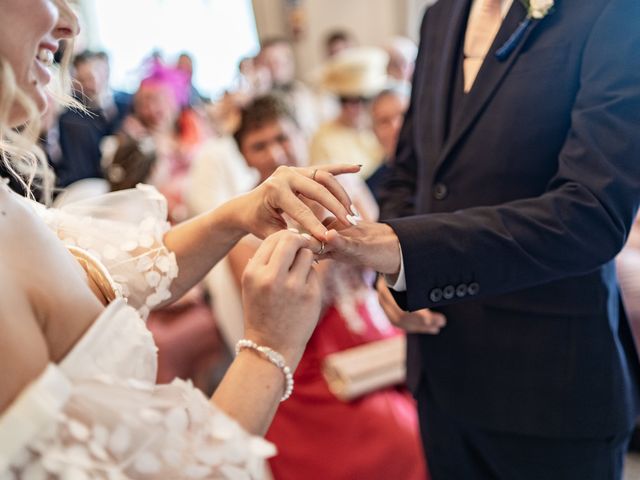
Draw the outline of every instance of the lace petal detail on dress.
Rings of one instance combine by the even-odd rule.
[[[24,446],[20,454],[14,457],[7,472],[0,472],[8,478],[12,477],[49,480],[56,479],[102,479],[107,480],[144,479],[263,479],[264,460],[275,454],[275,447],[261,438],[250,436],[235,422],[209,402],[202,393],[187,382],[176,380],[171,384],[155,387],[134,385],[115,381],[106,377],[100,380],[74,382],[68,400],[56,414],[51,414],[47,426]],[[40,388],[29,393],[41,395]],[[66,381],[60,372],[61,380]]]
[[[120,294],[145,318],[151,309],[170,297],[170,286],[173,279],[177,277],[178,269],[175,255],[164,246],[163,237],[169,229],[166,200],[154,187],[139,184],[135,189],[120,191],[65,205],[59,209],[48,209],[34,205],[45,221],[65,244],[83,249],[103,263],[111,275]]]

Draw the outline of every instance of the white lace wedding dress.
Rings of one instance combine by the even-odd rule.
[[[168,226],[165,200],[154,188],[140,185],[137,189],[114,193],[66,206],[58,210],[45,208],[27,200],[66,245],[83,253],[108,282],[116,297],[60,364],[50,364],[42,375],[28,387],[0,417],[0,480],[17,479],[31,480],[138,479],[261,479],[265,459],[275,454],[275,448],[263,439],[250,436],[234,421],[212,405],[202,393],[187,382],[176,380],[170,385],[155,386],[156,366],[156,346],[143,321],[151,308],[168,298],[170,281],[178,274],[175,257],[161,243]]]

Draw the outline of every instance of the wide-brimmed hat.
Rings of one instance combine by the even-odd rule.
[[[327,62],[321,73],[321,87],[330,92],[341,97],[350,97],[373,98],[387,86],[387,75],[386,71],[389,58],[388,54],[382,49],[371,47],[354,47],[341,52]]]

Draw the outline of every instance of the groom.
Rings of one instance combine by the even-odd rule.
[[[625,242],[640,200],[640,3],[636,0],[555,0],[475,0],[440,0],[425,13],[411,105],[403,128],[392,178],[387,182],[383,210],[387,224],[362,224],[349,230],[328,233],[327,249],[334,258],[367,264],[386,274],[400,304],[407,310],[430,308],[445,314],[449,324],[438,336],[410,335],[408,356],[410,384],[418,400],[425,451],[434,480],[512,479],[621,479],[624,452],[637,415],[639,371],[638,359],[621,302],[612,261]]]

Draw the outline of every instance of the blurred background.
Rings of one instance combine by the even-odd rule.
[[[180,52],[188,51],[197,59],[198,67],[194,76],[194,84],[200,91],[214,98],[227,88],[231,87],[236,79],[236,68],[240,58],[257,54],[260,38],[286,37],[292,41],[297,67],[296,75],[307,80],[324,59],[324,42],[330,31],[347,30],[361,44],[383,46],[392,36],[403,35],[417,41],[418,31],[424,8],[435,0],[235,0],[231,2],[220,0],[137,0],[133,2],[125,0],[78,0],[77,9],[85,26],[78,49],[107,50],[112,60],[112,82],[116,88],[132,91],[138,86],[136,71],[142,59],[157,50],[168,58],[177,57]]]
[[[57,206],[145,183],[155,186],[168,200],[170,222],[176,223],[207,211],[256,186],[281,165],[362,164],[362,172],[344,184],[363,218],[376,219],[378,190],[394,161],[396,143],[408,105],[422,13],[432,0],[72,0],[83,30],[72,48],[73,94],[90,114],[73,108],[57,109],[53,100],[44,120],[41,143],[57,176]],[[280,408],[268,436],[283,452],[270,465],[276,480],[307,478],[327,467],[325,459],[330,457],[346,479],[426,478],[417,442],[417,421],[413,401],[402,385],[404,363],[384,365],[390,371],[400,371],[393,384],[369,382],[375,386],[346,399],[334,392],[323,370],[341,353],[367,346],[366,356],[375,357],[381,345],[402,348],[402,333],[391,326],[379,303],[372,273],[330,264],[325,275],[325,311],[296,377],[296,395]],[[177,377],[188,379],[210,394],[226,371],[233,347],[243,332],[240,280],[248,253],[257,246],[250,241],[221,262],[202,283],[175,304],[150,314],[148,324],[159,349],[158,383],[166,383]],[[640,325],[640,221],[619,261],[620,277],[632,322]],[[350,423],[351,440],[344,436],[340,445],[318,436],[295,439],[300,432],[341,429]],[[640,460],[631,454],[627,467],[627,478],[640,478]],[[375,420],[375,434],[362,435],[356,419]],[[367,442],[387,448],[387,454],[370,458]],[[324,473],[323,478],[340,478],[337,472]],[[399,468],[388,476],[382,468]],[[411,473],[402,470],[408,464],[416,467]]]

